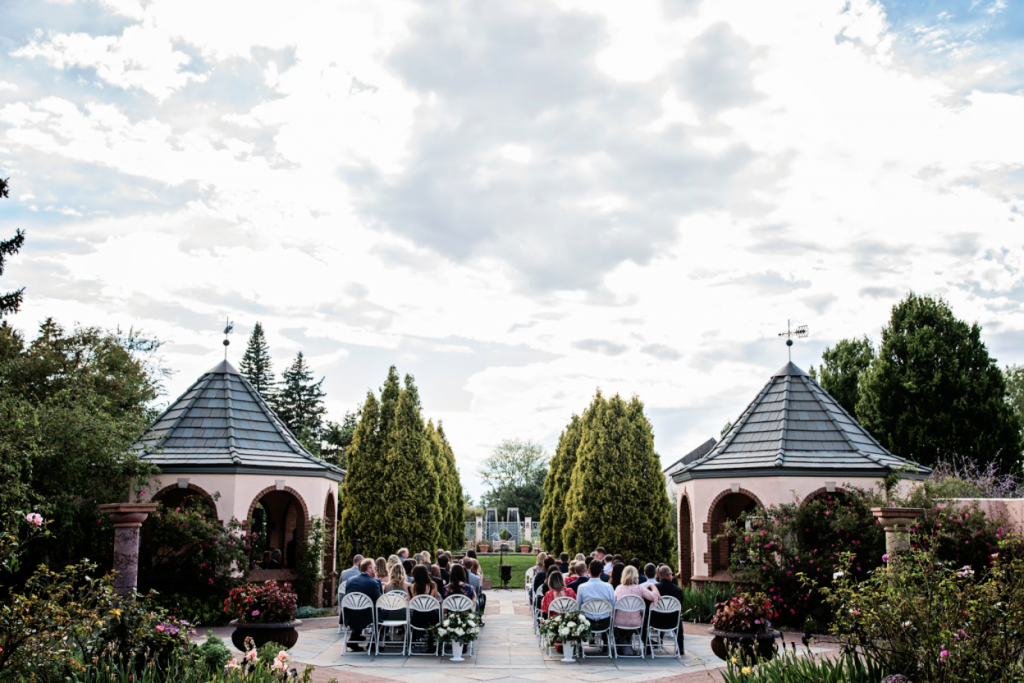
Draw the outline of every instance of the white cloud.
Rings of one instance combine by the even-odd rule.
[[[13,91],[15,92],[19,90],[19,88],[16,84],[4,81],[0,81],[0,91]]]

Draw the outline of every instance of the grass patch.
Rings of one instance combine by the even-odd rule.
[[[513,567],[510,585],[517,588],[523,588],[525,572],[536,563],[536,555],[505,555],[504,563]],[[499,556],[478,556],[484,577],[493,581],[496,586],[500,583],[500,574],[498,568]]]

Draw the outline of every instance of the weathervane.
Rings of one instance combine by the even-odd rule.
[[[223,344],[225,348],[225,362],[227,359],[227,348],[230,343],[228,337],[233,331],[233,323],[230,319],[226,319],[226,325],[223,332],[225,337]]]
[[[807,325],[799,325],[794,330],[791,326],[791,321],[787,320],[787,331],[778,334],[779,337],[787,337],[786,343],[788,350],[790,363],[792,360],[791,350],[793,345],[793,337],[802,338],[806,338],[808,335],[808,329]]]

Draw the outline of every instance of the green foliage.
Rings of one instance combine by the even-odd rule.
[[[52,515],[51,538],[32,547],[32,564],[45,560],[55,567],[86,556],[101,557],[109,551],[112,535],[99,520],[98,504],[123,499],[131,482],[142,480],[153,472],[150,466],[137,458],[130,448],[152,418],[148,405],[158,395],[161,370],[152,358],[161,344],[134,333],[78,327],[69,332],[48,318],[40,327],[38,336],[28,344],[11,326],[0,325],[0,465],[6,481],[0,482],[0,511],[31,502],[38,510]]]
[[[296,608],[295,619],[311,619],[331,616],[338,617],[337,607],[315,607],[308,605],[302,605]]]
[[[181,620],[197,625],[212,626],[224,625],[230,620],[223,610],[223,593],[213,594],[205,590],[200,590],[197,594],[179,593],[172,593],[168,594],[153,592],[152,597],[153,603],[166,611],[169,615]],[[203,589],[202,585],[196,588]]]
[[[351,446],[359,417],[358,413],[347,411],[341,424],[333,421],[326,421],[320,451],[320,458],[343,469],[348,469],[347,456],[347,449]]]
[[[566,428],[560,436],[556,452],[549,463],[550,467],[544,483],[540,530],[542,548],[551,553],[563,552],[562,531],[566,523],[568,511],[567,506],[568,494],[572,473],[576,465],[578,451],[583,431],[583,421],[589,413],[585,413],[583,419],[574,414]]]
[[[323,431],[323,421],[326,410],[324,405],[323,378],[314,382],[314,375],[305,358],[304,354],[300,351],[291,365],[284,371],[279,389],[273,397],[271,405],[278,416],[311,452],[318,454],[320,450],[320,441]]]
[[[484,508],[497,508],[499,518],[505,518],[509,507],[519,508],[520,517],[538,517],[541,512],[549,457],[539,443],[517,439],[505,439],[497,446],[489,457],[485,459],[478,471],[482,479],[490,487],[481,500]]]
[[[271,641],[258,648],[258,659],[265,662],[273,661],[277,657],[279,653],[288,649],[284,646],[278,643]]]
[[[734,588],[729,584],[719,584],[715,583],[697,587],[682,586],[683,597],[681,601],[681,611],[683,619],[699,623],[710,623],[717,610],[717,604],[729,599],[734,593]]]
[[[240,364],[240,372],[266,401],[270,402],[274,395],[275,380],[273,370],[273,366],[269,351],[269,346],[261,322],[256,322],[250,336]]]
[[[1024,630],[1024,555],[1019,538],[1004,543],[994,563],[988,570],[971,570],[939,561],[932,551],[911,550],[876,570],[863,582],[844,575],[832,588],[822,588],[834,615],[834,631],[887,671],[901,674],[918,683],[983,683],[1024,679]],[[840,564],[841,572],[849,566],[849,559]]]
[[[970,325],[956,318],[945,301],[911,293],[893,308],[889,323],[882,331],[882,343],[877,357],[861,378],[857,415],[863,425],[893,453],[928,466],[949,457],[967,458],[983,466],[994,461],[1001,472],[1019,472],[1022,446],[1020,422],[1012,407],[1006,401],[1006,385],[1003,375],[980,338],[980,326]]]
[[[822,354],[823,363],[815,374],[818,382],[851,416],[856,415],[856,408],[860,395],[860,379],[876,356],[870,340],[865,336],[860,339],[842,339],[834,347],[826,348]]]
[[[0,277],[4,272],[7,257],[16,254],[24,244],[25,236],[24,231],[17,229],[13,238],[5,240],[0,240]],[[23,299],[24,287],[17,290],[0,295],[0,320],[6,315],[14,314],[19,310]],[[0,179],[0,198],[8,198],[9,190],[8,179]]]
[[[726,526],[726,535],[731,537],[731,574],[738,583],[757,587],[771,596],[777,613],[772,621],[802,628],[808,619],[827,625],[830,616],[818,588],[810,589],[801,581],[801,575],[813,576],[816,587],[829,586],[841,556],[849,552],[852,558],[849,571],[862,578],[881,562],[885,546],[884,532],[871,513],[870,507],[877,503],[870,492],[849,487],[846,494],[825,494],[809,500],[754,509]]]
[[[305,551],[299,555],[295,585],[300,601],[306,604],[319,605],[321,601],[321,595],[318,589],[320,582],[324,577],[323,572],[323,556],[325,545],[325,536],[323,518],[316,516],[312,516],[310,523]]]
[[[221,639],[213,635],[213,631],[208,631],[204,642],[197,647],[195,651],[196,660],[211,674],[221,672],[228,661],[231,657],[231,652]]]
[[[463,530],[454,521],[461,518],[461,491],[453,456],[441,429],[425,424],[421,415],[419,394],[412,377],[407,374],[403,387],[396,370],[392,365],[378,401],[371,391],[367,395],[349,452],[349,470],[341,492],[343,508],[340,529],[341,556],[350,556],[355,540],[360,539],[359,552],[368,556],[388,556],[401,547],[434,550],[444,540],[455,548],[462,547]]]
[[[583,428],[567,497],[567,518],[562,533],[562,545],[569,553],[586,552],[600,546],[626,554],[635,555],[651,562],[664,562],[670,560],[673,542],[669,522],[671,511],[660,461],[653,448],[653,431],[644,414],[643,405],[636,396],[627,402],[617,395],[607,400],[598,392],[588,410],[589,415],[583,420]]]
[[[726,669],[721,671],[723,683],[880,683],[888,673],[874,661],[855,653],[844,653],[836,657],[814,655],[809,649],[806,653],[798,654],[795,647],[782,652],[772,660],[759,662],[755,667],[736,658],[729,659]]]

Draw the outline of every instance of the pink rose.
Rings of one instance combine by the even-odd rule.
[[[33,524],[38,527],[42,525],[43,521],[42,516],[37,513],[30,513],[25,516],[25,520]]]

